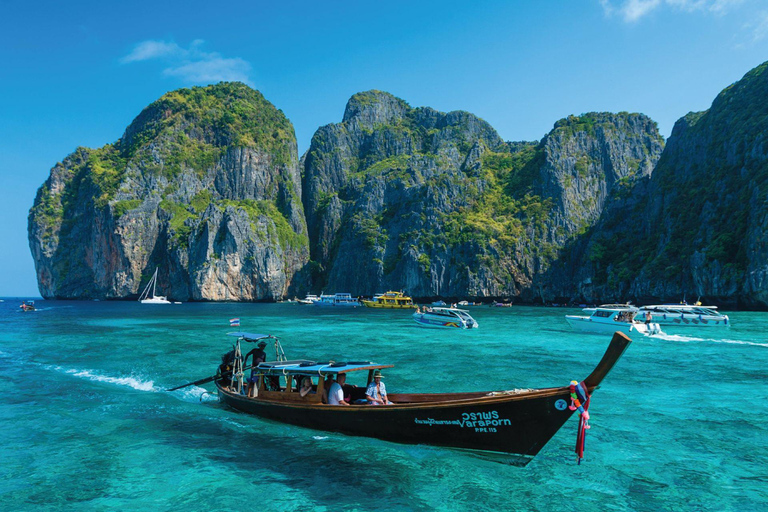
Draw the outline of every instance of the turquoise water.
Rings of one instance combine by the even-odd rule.
[[[425,446],[409,446],[288,426],[228,410],[199,386],[169,393],[163,389],[211,375],[221,356],[231,345],[229,318],[241,317],[241,330],[279,335],[288,357],[322,360],[370,360],[397,365],[385,373],[388,391],[486,390],[565,385],[572,379],[583,379],[601,357],[610,337],[572,333],[562,316],[578,311],[560,308],[469,308],[481,327],[471,332],[427,330],[415,325],[406,311],[340,310],[290,304],[192,304],[152,306],[135,303],[37,301],[38,311],[22,314],[15,299],[0,304],[0,509],[5,510],[455,510],[710,510],[747,511],[768,509],[768,378],[767,313],[735,312],[730,328],[670,328],[667,335],[636,339],[593,398],[585,461],[579,467],[573,452],[578,421],[573,417],[526,468],[507,466],[467,453]]]

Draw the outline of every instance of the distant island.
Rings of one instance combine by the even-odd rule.
[[[55,166],[38,192],[27,223],[41,296],[60,299],[135,299],[157,268],[162,292],[175,300],[271,301],[326,290],[369,296],[390,289],[407,291],[416,298],[455,297],[478,299],[511,298],[518,302],[680,301],[701,298],[727,307],[768,308],[768,265],[766,179],[768,172],[768,63],[764,63],[718,94],[709,110],[685,115],[676,124],[666,145],[654,121],[639,113],[589,113],[563,118],[539,141],[507,142],[486,122],[466,111],[440,112],[428,107],[414,107],[389,93],[373,90],[353,95],[340,122],[318,128],[305,155],[299,157],[292,123],[257,91],[237,82],[171,91],[144,109],[116,142],[97,149],[79,148]]]

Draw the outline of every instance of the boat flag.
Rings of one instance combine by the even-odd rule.
[[[238,318],[233,318],[229,320],[231,328],[232,327],[239,327],[240,325],[240,319]]]

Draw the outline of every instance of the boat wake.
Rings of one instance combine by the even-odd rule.
[[[58,365],[54,365],[25,360],[6,352],[0,351],[0,358],[7,360],[15,365],[30,366],[34,366],[47,371],[52,371],[88,380],[94,382],[103,382],[132,388],[137,390],[154,392],[163,390],[154,386],[154,382],[150,380],[144,380],[133,375],[125,377],[121,376],[117,377],[102,374],[92,370],[87,369],[67,368]]]
[[[686,343],[691,342],[705,342],[720,343],[740,345],[759,346],[768,348],[768,343],[763,343],[739,340],[723,339],[703,338],[679,335],[663,334],[653,335],[649,337],[656,339]]]
[[[114,377],[100,374],[90,370],[74,369],[70,369],[58,366],[48,365],[39,365],[44,368],[95,382],[104,382],[117,385],[129,387],[136,390],[154,392],[162,390],[155,387],[153,381],[147,381],[133,376],[123,377]]]
[[[668,341],[674,341],[686,343],[689,342],[695,342],[710,341],[703,338],[692,337],[688,336],[661,333],[659,334],[651,335],[647,336],[650,338],[663,340]]]
[[[201,387],[195,386],[185,388],[170,392],[170,394],[186,402],[192,402],[196,403],[203,402],[211,402],[218,401],[217,395]]]

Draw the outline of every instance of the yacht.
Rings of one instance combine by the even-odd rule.
[[[366,307],[377,308],[402,309],[412,309],[416,307],[411,297],[407,296],[402,292],[388,291],[386,293],[378,294],[371,300],[363,300],[362,302]]]
[[[167,298],[168,297],[155,295],[157,279],[158,270],[156,269],[151,279],[147,285],[139,298],[139,302],[143,304],[172,304]],[[149,295],[151,290],[151,296]]]
[[[321,294],[320,299],[312,304],[316,306],[326,306],[349,307],[356,307],[361,305],[357,298],[352,297],[350,293],[337,293],[333,295],[329,295]]]
[[[599,333],[612,333],[618,331],[628,334],[635,332],[646,335],[663,333],[658,323],[644,323],[635,319],[638,314],[638,308],[630,306],[624,307],[607,308],[607,307],[588,308],[585,312],[590,312],[590,316],[568,315],[564,316],[572,328],[577,331]]]

